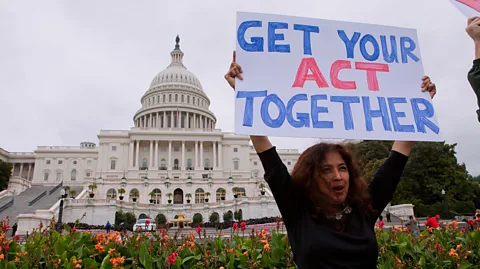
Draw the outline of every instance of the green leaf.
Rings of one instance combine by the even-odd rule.
[[[109,255],[105,256],[100,267],[100,269],[106,269],[108,265],[111,265],[109,261],[110,259],[110,255],[108,254]]]
[[[279,263],[282,258],[282,257],[286,256],[285,250],[277,247],[272,252],[272,258],[274,262]]]
[[[472,264],[466,261],[463,261],[459,264],[461,265],[457,268],[460,269],[466,269],[471,267],[472,265]]]

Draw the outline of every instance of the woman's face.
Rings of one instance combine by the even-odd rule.
[[[321,166],[319,184],[320,192],[324,195],[333,203],[341,205],[343,204],[347,196],[349,188],[349,172],[346,164],[341,155],[337,152],[330,152],[326,154],[324,163]]]

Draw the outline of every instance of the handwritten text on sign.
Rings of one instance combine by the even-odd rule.
[[[435,115],[435,111],[428,93],[422,93],[420,87],[423,69],[415,30],[381,26],[284,16],[238,12],[237,17],[237,61],[243,68],[244,81],[236,80],[236,95],[235,132],[239,134],[331,138],[441,141],[440,130]]]

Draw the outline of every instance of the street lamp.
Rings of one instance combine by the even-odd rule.
[[[445,191],[446,190],[442,189],[441,193],[443,197],[444,203],[444,214],[445,218],[448,218],[448,208],[446,198]]]
[[[65,189],[62,188],[60,192],[60,197],[59,214],[57,224],[57,231],[60,232],[61,230],[63,214],[63,207],[65,195]]]

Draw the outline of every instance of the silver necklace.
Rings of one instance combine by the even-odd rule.
[[[344,216],[344,215],[348,214],[352,212],[352,208],[348,206],[346,206],[341,212],[331,215],[325,215],[327,219],[332,220],[341,220]]]

